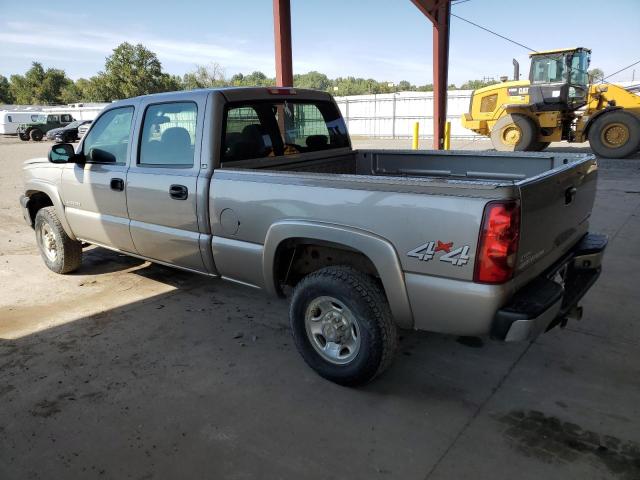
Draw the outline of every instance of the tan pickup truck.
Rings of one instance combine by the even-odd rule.
[[[47,159],[34,159],[24,164],[25,188],[21,201],[26,221],[35,228],[36,239],[46,265],[55,272],[68,273],[79,267],[85,242],[182,269],[237,282],[268,293],[291,298],[290,320],[296,344],[305,361],[323,377],[348,386],[369,382],[390,363],[396,348],[398,327],[469,336],[487,336],[506,341],[526,340],[581,313],[577,303],[599,276],[606,238],[589,232],[589,219],[596,191],[597,165],[594,156],[559,153],[522,153],[353,150],[343,118],[331,96],[322,92],[276,88],[233,88],[157,94],[111,103],[94,122],[76,149],[67,143],[53,146]]]

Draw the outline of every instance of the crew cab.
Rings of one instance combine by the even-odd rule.
[[[415,329],[465,336],[489,336],[502,341],[525,341],[580,314],[578,302],[599,276],[606,237],[589,232],[589,220],[595,196],[598,167],[594,157],[585,154],[352,149],[345,122],[331,96],[323,92],[284,88],[232,88],[156,94],[111,103],[97,118],[76,148],[68,144],[53,145],[48,158],[27,161],[24,166],[25,190],[20,200],[26,222],[33,227],[44,263],[56,273],[70,273],[80,265],[85,242],[173,267],[235,282],[290,300],[290,323],[297,348],[309,366],[325,378],[347,386],[369,382],[389,365],[396,349],[398,329]]]

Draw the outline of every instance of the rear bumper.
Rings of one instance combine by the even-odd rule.
[[[507,304],[497,311],[492,325],[491,337],[506,341],[519,341],[532,339],[541,333],[559,324],[564,324],[569,316],[576,310],[577,304],[595,282],[600,275],[602,258],[607,244],[607,236],[588,233],[573,249],[551,268],[518,291]]]

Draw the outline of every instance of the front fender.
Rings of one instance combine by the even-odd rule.
[[[76,238],[66,218],[65,213],[64,205],[60,197],[57,187],[53,184],[40,179],[30,179],[25,184],[25,196],[29,197],[36,193],[41,192],[47,195],[51,200],[56,210],[57,215],[64,230],[71,239],[76,240]]]
[[[414,325],[413,316],[409,302],[403,273],[398,256],[393,246],[387,240],[369,232],[345,226],[299,220],[288,220],[275,223],[269,229],[266,236],[263,252],[263,272],[265,289],[273,295],[277,295],[277,290],[274,271],[275,256],[279,245],[286,239],[301,238],[331,242],[347,246],[365,255],[374,265],[380,277],[396,324],[401,327],[411,329]]]

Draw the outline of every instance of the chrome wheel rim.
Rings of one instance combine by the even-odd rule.
[[[360,327],[355,317],[349,308],[342,302],[334,297],[324,296],[314,299],[308,306],[305,313],[305,328],[308,339],[315,350],[323,359],[331,363],[341,365],[347,364],[354,360],[360,350],[361,342]]]
[[[47,223],[43,223],[40,227],[38,231],[38,238],[41,250],[49,261],[54,262],[57,257],[57,248],[56,239],[52,229]]]

